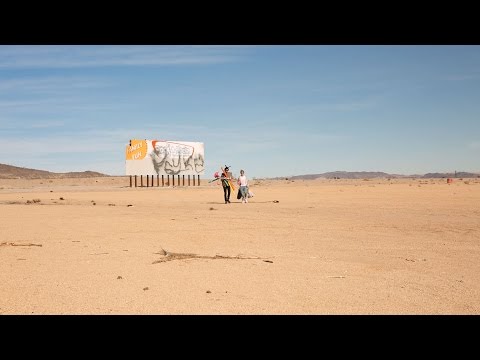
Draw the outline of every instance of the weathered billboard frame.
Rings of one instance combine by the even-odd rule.
[[[130,177],[130,187],[132,187],[132,176],[135,180],[135,188],[138,184],[137,177],[140,176],[140,186],[143,186],[143,176],[146,176],[146,186],[154,186],[154,178],[156,175],[157,181],[157,186],[160,186],[160,176],[161,178],[162,186],[175,186],[175,177],[177,177],[177,186],[181,185],[185,186],[185,176],[188,176],[188,185],[190,185],[190,175],[193,179],[193,186],[196,182],[194,178],[198,178],[198,185],[200,185],[200,175],[204,174],[205,169],[204,148],[204,144],[200,142],[194,142],[161,140],[131,139],[126,146],[125,153],[125,163],[126,175]],[[179,181],[182,177],[183,182]]]

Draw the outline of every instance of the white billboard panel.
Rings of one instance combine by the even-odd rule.
[[[144,140],[132,139],[126,147],[126,175],[204,175],[204,144],[197,142],[169,141],[163,140]]]

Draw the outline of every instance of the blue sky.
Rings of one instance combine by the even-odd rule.
[[[159,139],[205,143],[206,178],[210,178],[222,165],[229,164],[236,175],[242,167],[250,178],[287,176],[335,171],[382,171],[395,174],[424,174],[429,172],[480,171],[480,46],[395,45],[387,46],[329,46],[323,45],[237,46],[79,46],[24,46],[0,45],[0,163],[55,172],[84,171],[90,170],[112,175],[125,175],[125,147],[130,139]]]

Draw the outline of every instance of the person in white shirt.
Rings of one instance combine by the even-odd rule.
[[[237,182],[240,187],[239,189],[241,194],[242,203],[248,203],[248,182],[247,178],[243,169],[241,170],[240,171],[240,177],[239,177]]]

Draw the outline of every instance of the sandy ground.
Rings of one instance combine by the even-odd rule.
[[[129,187],[129,177],[40,180],[0,180],[0,314],[480,314],[480,179],[456,179],[448,185],[446,179],[424,180],[419,179],[279,181],[253,180],[250,185],[255,195],[248,204],[242,204],[232,193],[232,204],[224,204],[222,187],[202,179],[201,186],[153,187]]]

